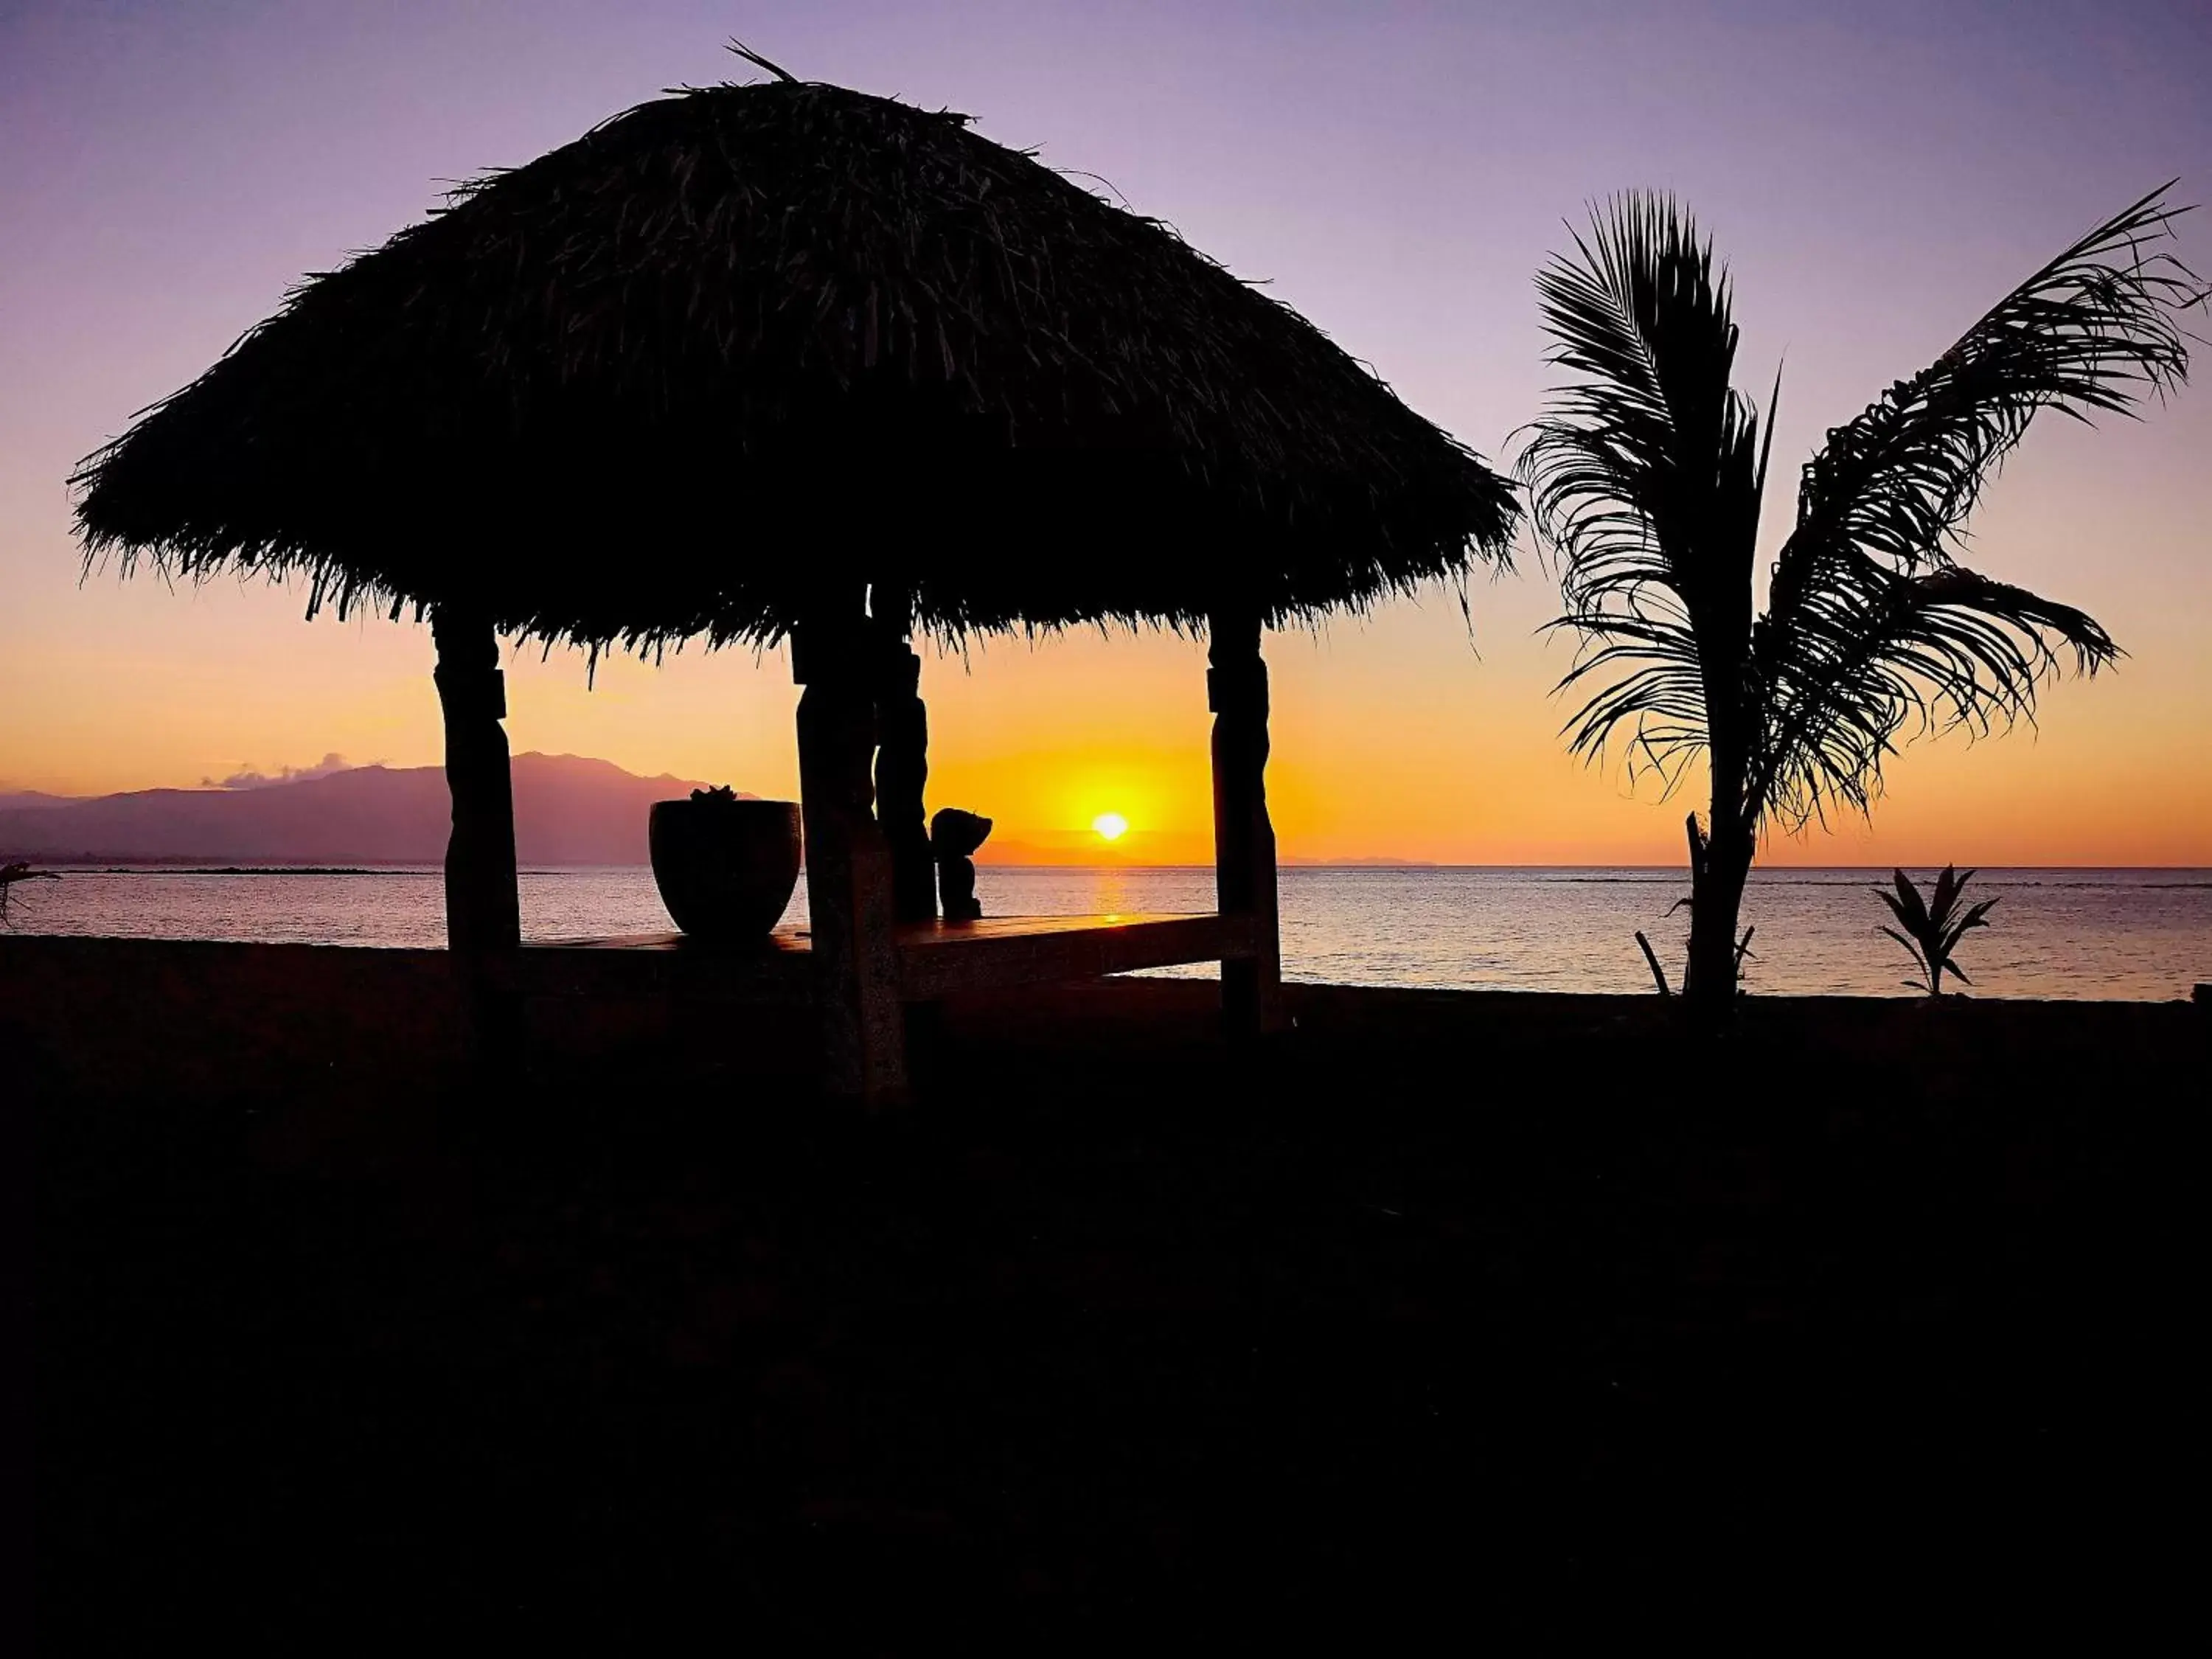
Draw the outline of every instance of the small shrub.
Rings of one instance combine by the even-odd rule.
[[[1964,984],[1971,985],[1971,979],[1952,957],[1966,931],[1988,926],[1987,913],[1999,901],[1990,898],[1961,910],[1960,903],[1964,887],[1977,872],[1959,875],[1953,866],[1946,866],[1927,901],[1901,868],[1893,871],[1894,891],[1875,887],[1899,925],[1881,930],[1911,952],[1922,976],[1904,982],[1908,988],[1925,990],[1931,998],[1942,996],[1941,981],[1947,970]]]

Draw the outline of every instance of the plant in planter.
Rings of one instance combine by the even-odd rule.
[[[783,914],[795,888],[801,860],[800,810],[798,803],[743,798],[726,787],[694,791],[689,799],[656,802],[651,809],[649,825],[651,859],[658,889],[672,916],[685,934],[715,940],[758,939],[769,933]]]
[[[1952,957],[1966,931],[1989,926],[1986,915],[1998,901],[1993,898],[1961,908],[1960,896],[1974,870],[1958,876],[1954,866],[1946,866],[1927,900],[1901,869],[1893,870],[1894,891],[1878,887],[1873,890],[1887,904],[1898,921],[1898,927],[1884,927],[1881,931],[1909,950],[1922,976],[1904,981],[1907,988],[1925,990],[1931,998],[1942,996],[1942,977],[1948,971],[1966,985],[1972,981]]]

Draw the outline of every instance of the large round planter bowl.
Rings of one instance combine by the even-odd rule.
[[[800,806],[793,801],[708,799],[666,800],[653,804],[648,819],[651,861],[660,896],[673,921],[689,936],[716,941],[757,940],[765,937],[781,919],[793,893],[801,863]]]

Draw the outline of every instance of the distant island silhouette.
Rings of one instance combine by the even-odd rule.
[[[0,854],[43,863],[87,866],[149,864],[219,866],[222,872],[252,873],[255,866],[351,871],[357,866],[440,863],[445,854],[452,807],[441,767],[391,768],[378,764],[270,778],[244,772],[217,787],[153,789],[78,799],[37,792],[0,793]],[[684,797],[703,783],[665,775],[646,778],[600,758],[531,752],[513,760],[519,859],[538,865],[645,865],[648,860],[647,813],[653,801]],[[986,845],[977,860],[988,867],[1085,864],[1071,835],[1068,848],[1017,841]],[[1285,867],[1434,869],[1437,861],[1384,856],[1317,858],[1285,855]],[[1185,855],[1159,860],[1178,867],[1200,861]]]
[[[452,809],[441,768],[370,765],[252,787],[145,790],[75,800],[44,795],[0,795],[0,852],[46,863],[187,862],[230,866],[436,864],[444,855]],[[519,857],[533,864],[644,864],[647,860],[647,811],[654,800],[683,796],[702,784],[667,775],[642,778],[605,760],[532,752],[514,757],[513,773]]]

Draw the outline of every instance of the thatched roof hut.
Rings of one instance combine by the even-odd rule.
[[[76,518],[89,561],[112,552],[189,578],[229,568],[309,576],[315,605],[482,603],[504,630],[596,644],[775,639],[789,628],[824,573],[911,588],[917,623],[939,634],[1114,620],[1198,624],[1218,592],[1251,598],[1272,622],[1363,604],[1504,550],[1515,507],[1499,479],[1305,320],[1148,220],[972,130],[967,118],[822,84],[782,81],[686,91],[635,108],[530,164],[464,186],[436,214],[337,270],[311,278],[210,369],[82,465]]]
[[[534,162],[465,187],[434,217],[300,289],[206,374],[83,464],[77,515],[88,566],[107,554],[190,578],[229,568],[310,578],[310,605],[416,607],[433,620],[455,824],[447,866],[449,938],[495,988],[520,942],[498,632],[601,647],[793,638],[812,965],[834,1090],[884,1099],[904,1087],[900,1001],[963,987],[1218,958],[1232,1025],[1264,1031],[1281,1018],[1262,625],[1358,606],[1504,553],[1516,508],[1504,483],[1308,323],[1148,220],[970,131],[966,118],[783,77],[772,83],[685,92],[637,107]],[[957,934],[948,958],[923,808],[927,729],[909,637],[1121,621],[1206,629],[1209,642],[1218,914]]]

